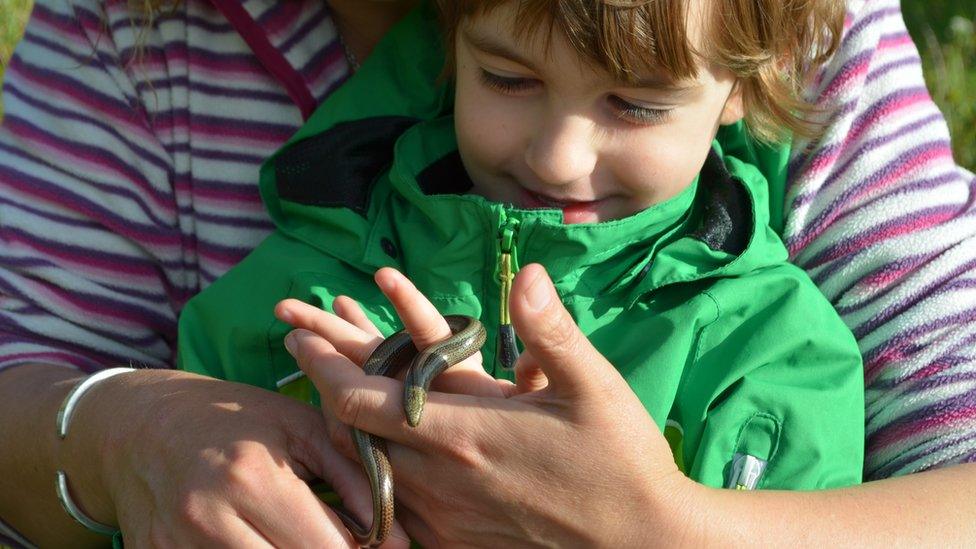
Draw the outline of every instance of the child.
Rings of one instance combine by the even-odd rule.
[[[824,20],[839,33],[838,7],[824,0],[785,10],[778,2],[651,2],[632,7],[536,0],[485,2],[444,0],[442,6],[456,91],[452,110],[447,86],[438,83],[444,62],[429,9],[417,10],[389,34],[352,79],[325,102],[291,141],[262,167],[262,195],[278,230],[242,262],[187,305],[180,322],[180,366],[186,369],[274,389],[286,389],[298,369],[281,342],[290,328],[272,318],[273,306],[283,298],[296,298],[329,309],[338,294],[356,298],[375,325],[388,335],[400,326],[371,277],[376,270],[388,265],[403,271],[442,313],[480,317],[494,342],[499,330],[507,260],[543,263],[580,328],[620,372],[668,436],[680,468],[693,478],[712,487],[811,489],[859,483],[863,456],[863,394],[861,364],[854,338],[803,271],[789,264],[783,245],[768,226],[767,183],[755,165],[775,165],[776,152],[760,155],[734,128],[714,142],[718,128],[746,118],[755,135],[772,138],[787,130],[806,131],[792,88],[806,66],[828,52]],[[496,364],[494,346],[482,349],[486,371],[501,378],[511,375]],[[780,40],[778,59],[758,59],[768,40]]]

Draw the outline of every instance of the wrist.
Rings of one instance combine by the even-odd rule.
[[[99,371],[81,380],[68,394],[61,405],[57,415],[57,430],[59,438],[63,441],[67,438],[75,410],[86,396],[94,398],[91,394],[99,384],[103,384],[112,378],[120,375],[132,373],[136,369],[129,367],[116,367]],[[108,524],[92,517],[76,502],[69,485],[66,471],[60,467],[57,472],[56,488],[57,496],[64,510],[70,517],[90,531],[104,535],[111,536],[118,532],[118,526]],[[95,499],[91,503],[95,506],[107,507],[106,502]],[[104,456],[112,455],[107,451]],[[104,490],[96,493],[105,494]]]
[[[58,416],[58,427],[67,426],[70,430],[61,441],[58,453],[58,469],[68,480],[70,487],[68,497],[84,517],[103,525],[117,526],[116,510],[112,488],[112,479],[118,476],[120,459],[133,448],[125,442],[132,438],[131,434],[140,423],[139,414],[145,407],[132,405],[139,397],[126,389],[132,385],[132,378],[144,376],[142,372],[130,370],[123,376],[108,377],[93,383],[94,377],[83,378],[73,389],[80,392],[68,396],[62,405],[63,413],[66,405],[74,405],[69,420],[61,421],[62,414]]]
[[[676,469],[671,473],[653,480],[645,485],[645,506],[642,514],[633,524],[646,525],[635,529],[635,537],[633,546],[650,547],[669,547],[702,546],[705,541],[704,532],[705,516],[702,511],[707,512],[705,501],[709,495],[708,488],[693,481]]]
[[[78,401],[72,418],[69,434],[61,440],[57,454],[57,471],[59,477],[64,476],[67,480],[69,497],[82,514],[99,523],[106,525],[116,525],[114,509],[105,487],[102,463],[103,453],[100,440],[102,422],[99,418],[100,392],[98,387],[94,387]],[[63,493],[58,496],[62,498],[62,506],[65,506]],[[85,383],[83,378],[77,383]],[[105,383],[113,381],[109,379]]]

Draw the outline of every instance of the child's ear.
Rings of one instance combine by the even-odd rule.
[[[729,125],[737,123],[744,118],[744,107],[742,86],[740,81],[736,81],[721,113],[720,122],[721,125]]]

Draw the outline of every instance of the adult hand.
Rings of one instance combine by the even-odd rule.
[[[331,331],[321,334],[324,313],[292,303],[280,304],[278,314],[298,328],[289,339],[293,354],[322,395],[324,412],[341,422],[388,439],[398,498],[403,505],[399,516],[410,535],[428,547],[456,544],[494,546],[504,543],[551,545],[642,545],[651,540],[679,542],[687,527],[686,510],[696,486],[679,472],[659,430],[617,371],[589,344],[561,303],[545,271],[538,265],[525,266],[515,280],[510,304],[514,325],[526,348],[517,365],[519,385],[491,396],[431,392],[419,427],[407,427],[402,410],[402,385],[396,380],[363,374],[352,359],[330,342]],[[406,296],[391,296],[399,311]]]
[[[116,515],[126,543],[136,547],[173,546],[297,547],[302,546],[356,547],[338,518],[313,493],[305,482],[319,477],[332,485],[355,514],[368,517],[370,506],[367,485],[357,464],[337,453],[329,444],[319,410],[278,394],[253,387],[175,371],[142,371],[105,381],[87,394],[70,433],[103,430],[109,440],[103,440],[101,479],[115,512],[95,505],[87,509],[101,520]],[[398,526],[388,547],[406,547],[406,535]],[[76,458],[68,471],[69,479],[80,465]],[[109,431],[94,425],[113,425]]]

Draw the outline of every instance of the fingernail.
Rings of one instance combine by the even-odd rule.
[[[551,292],[542,273],[538,273],[535,278],[526,290],[525,294],[525,298],[530,308],[536,311],[540,311],[548,305],[551,297]]]
[[[281,308],[278,312],[278,316],[279,320],[288,324],[293,324],[294,316],[291,311],[285,308]]]
[[[379,277],[376,281],[379,286],[384,293],[389,294],[395,290],[396,286],[396,281],[388,277]]]
[[[295,331],[293,331],[288,334],[284,340],[284,344],[286,349],[293,358],[296,354],[297,348],[298,343],[296,338]]]

